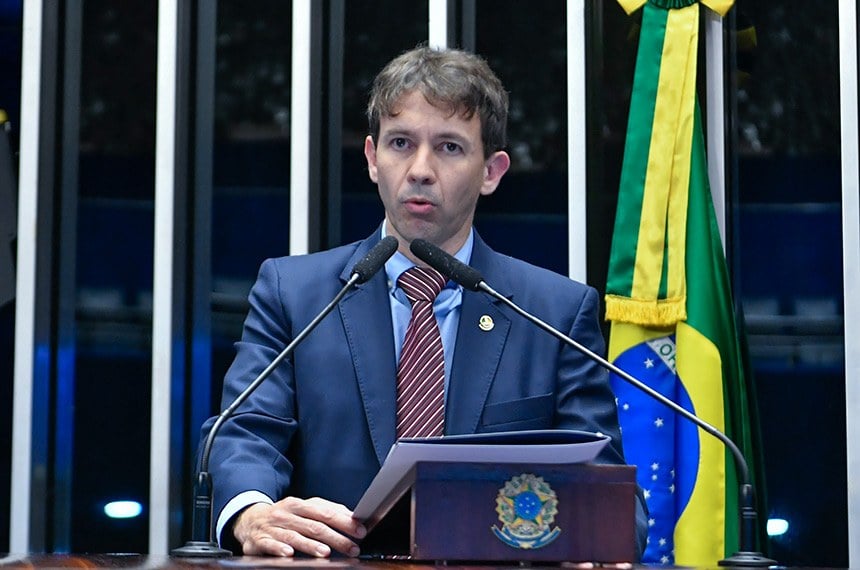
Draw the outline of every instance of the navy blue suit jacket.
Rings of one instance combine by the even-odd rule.
[[[216,515],[232,497],[246,490],[260,490],[275,501],[289,495],[306,498],[318,496],[354,507],[379,469],[395,439],[395,389],[396,367],[387,279],[383,270],[367,282],[354,288],[318,326],[239,409],[235,417],[224,424],[213,446],[210,465],[215,491],[213,510]],[[614,397],[605,370],[480,292],[464,291],[447,397],[445,433],[456,434],[549,428],[563,428],[599,432],[613,437],[597,461],[624,464]],[[285,257],[264,262],[250,296],[250,308],[234,361],[225,378],[223,402],[226,407],[344,286],[354,265],[379,239],[379,230],[366,240],[311,255]],[[604,342],[598,321],[599,294],[592,288],[552,272],[493,251],[476,234],[471,263],[494,289],[597,353],[604,353]],[[483,315],[491,316],[495,326],[487,332],[477,326]]]

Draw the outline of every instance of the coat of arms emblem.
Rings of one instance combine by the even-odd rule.
[[[545,546],[557,538],[561,531],[559,527],[551,527],[557,512],[558,502],[555,492],[541,477],[525,473],[508,480],[499,492],[496,499],[496,511],[502,525],[501,529],[494,525],[491,530],[501,540],[510,546],[522,549],[535,549]]]

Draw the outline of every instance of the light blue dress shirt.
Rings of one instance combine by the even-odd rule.
[[[445,383],[446,395],[451,370],[462,301],[462,287],[449,280],[433,304],[433,309],[440,331],[443,346],[445,365]],[[398,362],[412,310],[411,304],[405,294],[397,285],[397,280],[402,273],[416,265],[398,250],[384,265],[387,276],[392,319],[396,362]],[[454,256],[460,261],[467,264],[470,260],[474,241],[473,229],[464,244]],[[385,225],[382,229],[382,237],[385,238]]]

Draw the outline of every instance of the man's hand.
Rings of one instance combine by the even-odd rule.
[[[293,556],[297,551],[318,557],[329,557],[333,550],[355,558],[359,553],[359,547],[348,537],[363,538],[366,534],[366,529],[352,517],[352,512],[343,505],[319,498],[303,499],[288,497],[272,505],[258,503],[247,508],[237,517],[233,526],[233,533],[246,555],[258,555]]]

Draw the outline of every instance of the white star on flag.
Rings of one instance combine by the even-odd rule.
[[[665,546],[667,542],[668,541],[664,538],[660,538],[659,541],[659,545],[661,546]]]
[[[651,518],[648,521],[648,525],[650,526],[654,526],[656,523],[655,519]]]
[[[653,471],[657,471],[659,468],[659,463],[655,463],[657,462],[653,463],[652,462],[651,468]]]
[[[643,495],[646,500],[650,498],[651,492],[650,494],[650,490],[646,489],[643,490]]]
[[[655,421],[654,424],[657,428],[663,427],[664,421],[663,419],[658,417]]]
[[[649,359],[646,359],[644,363],[645,367],[649,369],[653,367],[654,366],[654,362],[652,359],[648,358]]]

